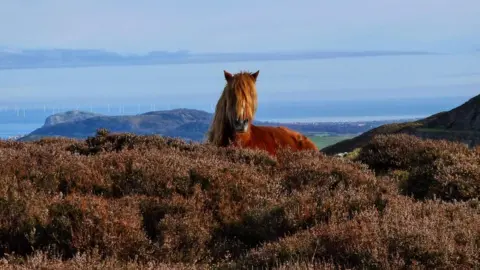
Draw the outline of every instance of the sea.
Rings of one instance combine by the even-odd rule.
[[[339,122],[407,119],[420,118],[459,106],[473,96],[480,94],[480,53],[457,53],[449,54],[387,56],[277,61],[254,61],[219,63],[87,67],[75,68],[45,68],[0,70],[0,139],[27,134],[43,125],[45,118],[52,114],[73,110],[83,110],[109,115],[126,115],[143,113],[149,111],[182,108],[198,109],[212,112],[224,86],[223,69],[234,73],[243,70],[253,71],[260,70],[257,85],[259,103],[257,120],[287,122]]]

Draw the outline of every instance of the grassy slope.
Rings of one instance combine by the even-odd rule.
[[[408,122],[406,123],[401,123],[387,124],[373,129],[353,138],[344,140],[332,145],[326,147],[320,150],[326,154],[333,154],[345,152],[350,152],[357,148],[361,148],[370,142],[372,138],[378,135],[387,134],[395,134],[403,132],[414,129],[422,125],[417,122]]]
[[[347,139],[350,139],[354,137],[354,135],[314,135],[308,137],[316,144],[319,149],[329,146]]]

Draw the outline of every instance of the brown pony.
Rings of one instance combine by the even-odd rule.
[[[252,73],[246,72],[241,72],[233,75],[225,70],[224,74],[226,81],[226,85],[217,104],[212,124],[208,133],[208,142],[218,146],[226,146],[231,145],[239,147],[267,150],[271,155],[275,155],[279,148],[288,147],[295,151],[300,150],[318,150],[315,144],[305,136],[299,133],[284,127],[257,126],[252,124],[257,108],[257,99],[256,82],[259,72]]]

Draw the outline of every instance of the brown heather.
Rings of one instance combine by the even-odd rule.
[[[215,268],[228,269],[337,269],[385,269],[414,268],[471,269],[480,267],[480,204],[477,199],[480,187],[480,151],[444,141],[427,141],[404,135],[384,136],[377,137],[357,154],[356,161],[326,156],[318,152],[280,152],[276,158],[270,157],[266,152],[215,147],[156,136],[136,136],[128,134],[112,134],[100,129],[96,136],[84,141],[64,139],[48,139],[26,143],[0,141],[0,268],[5,269],[207,269]]]
[[[383,135],[376,137],[365,147],[361,151],[356,159],[366,164],[380,174],[392,174],[400,181],[399,185],[402,190],[402,194],[411,195],[418,199],[430,199],[439,198],[446,201],[463,201],[480,198],[480,148],[470,149],[463,144],[436,140],[424,140],[408,135]]]

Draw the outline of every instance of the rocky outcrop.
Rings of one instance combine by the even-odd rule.
[[[46,118],[44,125],[45,127],[54,125],[64,123],[79,121],[98,116],[101,116],[101,114],[94,113],[81,111],[77,110],[72,110],[74,111],[69,111],[61,113],[54,114]]]

